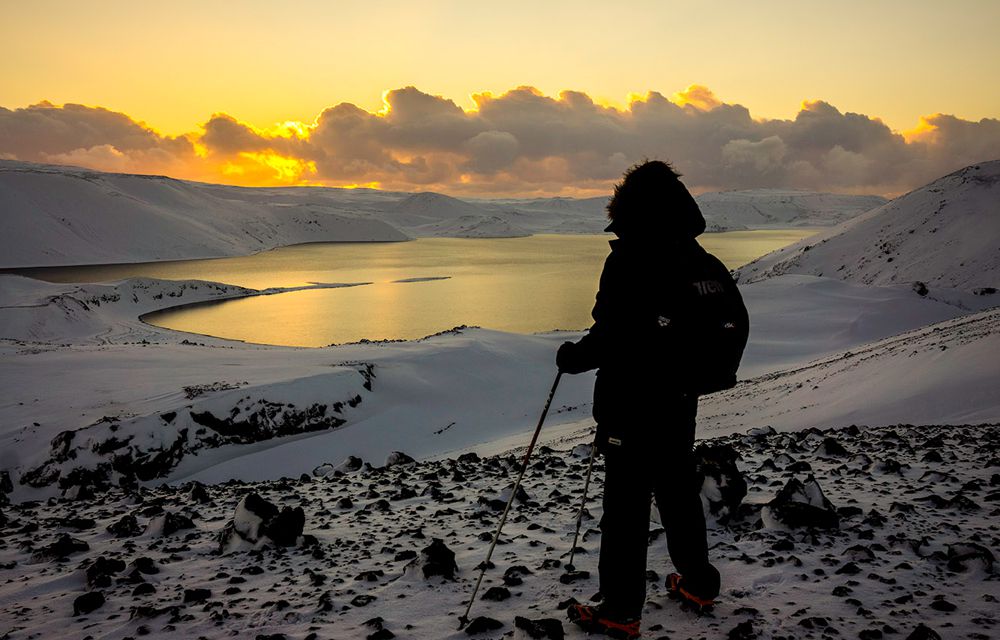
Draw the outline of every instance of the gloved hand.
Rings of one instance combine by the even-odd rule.
[[[578,344],[568,341],[563,343],[557,351],[556,362],[559,371],[571,374],[579,373],[585,370],[580,368],[578,352]]]

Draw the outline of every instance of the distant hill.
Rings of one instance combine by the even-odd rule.
[[[824,227],[839,224],[861,213],[885,204],[887,200],[879,196],[867,195],[852,195],[776,189],[756,189],[736,191],[714,192],[698,195],[696,199],[710,229],[784,228],[793,227]]]
[[[740,269],[741,282],[752,282],[785,273],[827,276],[864,284],[883,285],[921,281],[930,287],[970,290],[1000,288],[1000,159],[973,165],[939,179],[825,232],[765,256]]]
[[[163,177],[105,173],[83,169],[0,161],[0,267],[15,267],[129,262],[243,255],[290,244],[324,241],[407,240],[406,234],[373,217],[361,217],[319,201],[284,202],[271,191],[195,183]]]
[[[316,187],[238,187],[178,180],[166,177],[108,173],[79,168],[0,160],[0,267],[27,267],[186,259],[244,255],[281,246],[309,242],[354,241],[393,241],[426,236],[475,237],[512,237],[539,234],[580,234],[604,232],[607,197],[581,198],[479,199],[465,200],[434,192],[407,193],[375,190]],[[711,231],[833,225],[884,201],[880,198],[775,190],[750,190],[699,195]]]

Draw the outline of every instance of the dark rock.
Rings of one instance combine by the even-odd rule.
[[[211,498],[205,486],[199,482],[192,482],[188,496],[191,501],[198,503],[207,503],[211,501]]]
[[[303,534],[305,519],[304,510],[300,507],[291,508],[286,506],[276,515],[261,526],[261,533],[281,546],[292,546],[296,544],[298,537]]]
[[[511,593],[506,587],[495,586],[488,589],[482,597],[483,600],[490,601],[503,601],[511,597]]]
[[[753,626],[752,621],[748,620],[738,623],[734,628],[729,631],[727,636],[728,640],[754,640],[758,637],[756,631]]]
[[[411,456],[399,451],[392,451],[387,457],[385,464],[386,467],[414,464],[416,462]]]
[[[139,584],[133,589],[132,594],[133,597],[139,597],[152,594],[156,592],[155,586],[150,583],[144,582]]]
[[[4,495],[13,492],[13,484],[10,477],[8,470],[2,470],[0,473],[0,494]]]
[[[503,628],[504,624],[492,618],[482,616],[478,616],[467,626],[465,628],[465,633],[468,635],[474,635]]]
[[[196,527],[190,517],[181,514],[170,512],[166,512],[160,517],[162,520],[162,530],[160,535],[165,537],[173,535],[179,531]]]
[[[304,510],[300,507],[283,507],[280,511],[276,506],[255,493],[251,492],[244,495],[237,505],[233,520],[226,524],[219,534],[220,551],[225,551],[233,541],[240,540],[255,544],[265,537],[280,546],[295,546],[303,534],[305,519]]]
[[[105,605],[105,597],[103,593],[99,591],[92,591],[84,594],[76,598],[73,605],[73,616],[86,615]]]
[[[209,589],[201,588],[197,588],[193,589],[184,589],[183,603],[199,603],[204,601],[211,597],[211,592]]]
[[[992,573],[995,558],[992,552],[987,548],[981,545],[974,543],[958,543],[947,546],[948,568],[953,571],[959,572],[967,570],[970,564],[980,564],[988,573]]]
[[[930,606],[933,609],[937,611],[948,612],[952,612],[956,610],[957,606],[943,598],[941,598],[933,601]]]
[[[155,561],[148,557],[138,557],[131,561],[125,571],[133,570],[138,571],[143,574],[154,575],[159,573],[159,569],[156,565]]]
[[[748,488],[746,480],[740,472],[736,463],[741,457],[731,445],[699,444],[694,451],[701,479],[701,492],[709,507],[709,511],[719,522],[724,524],[737,512],[742,501],[747,494]]]
[[[421,558],[413,562],[421,562],[423,575],[425,579],[435,576],[441,576],[448,580],[455,580],[455,573],[458,569],[455,559],[455,553],[447,547],[441,539],[433,538],[431,544],[421,550]]]
[[[395,638],[395,634],[388,629],[382,628],[366,636],[366,640],[389,640]]]
[[[361,469],[363,465],[363,461],[361,458],[351,455],[342,461],[335,469],[336,470],[344,473],[357,471]]]
[[[125,562],[121,560],[115,559],[110,560],[101,556],[87,567],[86,572],[87,582],[89,586],[94,587],[107,588],[111,586],[111,576],[121,572],[125,569]]]
[[[134,537],[142,534],[143,529],[139,524],[137,519],[131,515],[124,515],[116,522],[106,527],[106,531],[117,538]]]
[[[941,636],[936,632],[923,624],[924,623],[919,623],[912,633],[905,640],[942,640]]]
[[[836,510],[823,493],[817,481],[810,475],[805,484],[793,477],[764,508],[767,515],[778,523],[793,528],[807,528],[830,529],[839,527],[839,517]]]
[[[826,437],[815,451],[815,455],[830,457],[848,457],[850,454],[837,439],[830,437]]]
[[[366,606],[375,600],[377,600],[375,596],[365,594],[361,594],[354,597],[350,602],[351,605],[355,607],[362,607]]]
[[[514,621],[515,627],[524,631],[531,638],[535,640],[541,640],[547,638],[554,640],[564,640],[565,634],[561,621],[552,618],[534,619],[530,619],[520,616],[516,616]]]
[[[90,550],[89,545],[84,541],[71,537],[67,534],[60,534],[54,542],[35,551],[33,555],[33,559],[41,561],[48,560],[54,560],[68,556],[72,554]]]
[[[563,584],[570,584],[576,581],[589,579],[590,575],[589,571],[567,571],[560,576],[559,581]]]

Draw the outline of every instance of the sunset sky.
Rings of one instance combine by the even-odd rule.
[[[474,195],[602,194],[627,165],[645,156],[673,160],[695,190],[780,186],[855,192],[898,193],[967,164],[1000,155],[1000,3],[993,0],[868,2],[582,2],[196,2],[144,3],[101,0],[93,3],[38,0],[0,3],[0,157],[249,185],[307,184],[362,185]]]

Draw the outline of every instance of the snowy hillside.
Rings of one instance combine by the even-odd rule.
[[[532,235],[526,230],[519,227],[503,217],[496,215],[476,216],[465,215],[435,223],[419,226],[412,229],[417,236],[430,236],[476,238],[522,237]]]
[[[0,160],[0,268],[149,261],[243,255],[289,244],[334,241],[393,241],[422,236],[478,237],[510,237],[548,233],[566,234],[601,233],[606,225],[606,198],[462,199],[429,192],[411,194],[373,190],[314,187],[250,188],[189,182],[164,177],[103,173],[86,169]],[[870,196],[845,196],[769,190],[699,195],[710,230],[767,228],[830,225],[862,211],[881,200]]]
[[[405,240],[407,236],[378,219],[360,217],[319,203],[284,203],[267,198],[268,194],[251,189],[213,186],[161,177],[103,173],[87,170],[0,161],[0,266],[37,266],[145,261],[247,254],[289,244],[324,241]]]
[[[887,199],[877,196],[833,194],[793,190],[771,189],[747,190],[705,193],[696,197],[710,230],[719,229],[807,227],[826,227],[841,223],[859,214],[884,204]]]
[[[109,479],[134,476],[135,461],[162,455],[157,473],[168,480],[192,477],[211,482],[234,478],[260,480],[305,472],[351,455],[377,460],[397,448],[422,458],[515,438],[531,427],[554,372],[553,359],[557,345],[579,333],[526,336],[476,329],[456,331],[414,342],[365,343],[320,349],[301,349],[244,344],[170,331],[142,323],[137,317],[157,308],[261,292],[208,283],[134,279],[102,285],[51,284],[9,275],[0,278],[0,371],[10,403],[0,406],[0,468],[10,472],[22,497],[68,488],[75,469],[95,470],[109,464],[116,470]],[[744,379],[784,369],[797,369],[818,358],[836,358],[867,343],[961,316],[961,308],[918,296],[906,288],[877,288],[803,276],[787,276],[743,288],[753,319],[751,340],[740,376]],[[913,403],[898,403],[901,361],[890,359],[884,365],[885,376],[855,380],[846,374],[823,388],[853,390],[858,383],[870,397],[851,418],[870,417],[880,425],[910,417]],[[593,375],[564,377],[547,434],[586,428],[589,420]],[[759,404],[756,395],[771,393],[767,376],[726,410],[733,416],[703,422],[703,429],[737,429],[776,421],[771,409],[796,415],[778,402]],[[950,355],[957,350],[938,355],[931,389],[913,388],[930,394],[952,377],[971,393],[1000,376],[1000,365],[988,360],[978,369]],[[935,402],[941,416],[953,416],[962,405],[977,407],[981,419],[1000,415],[1000,399],[954,393]],[[817,407],[809,419],[832,425],[851,402]],[[973,356],[995,352],[988,331],[966,347]],[[244,430],[250,440],[231,439]]]
[[[895,423],[926,424],[967,424],[998,420],[1000,368],[1000,307],[950,320],[853,348],[808,364],[765,374],[701,401],[699,415],[706,434],[727,433],[766,424],[782,430],[801,429],[804,425],[820,427],[853,424],[885,425]]]
[[[932,293],[939,289],[958,289],[986,294],[1000,287],[1000,159],[977,164],[948,175],[823,233],[768,255],[740,269],[741,282],[752,282],[785,273],[820,275],[859,283],[880,285],[922,282]]]

